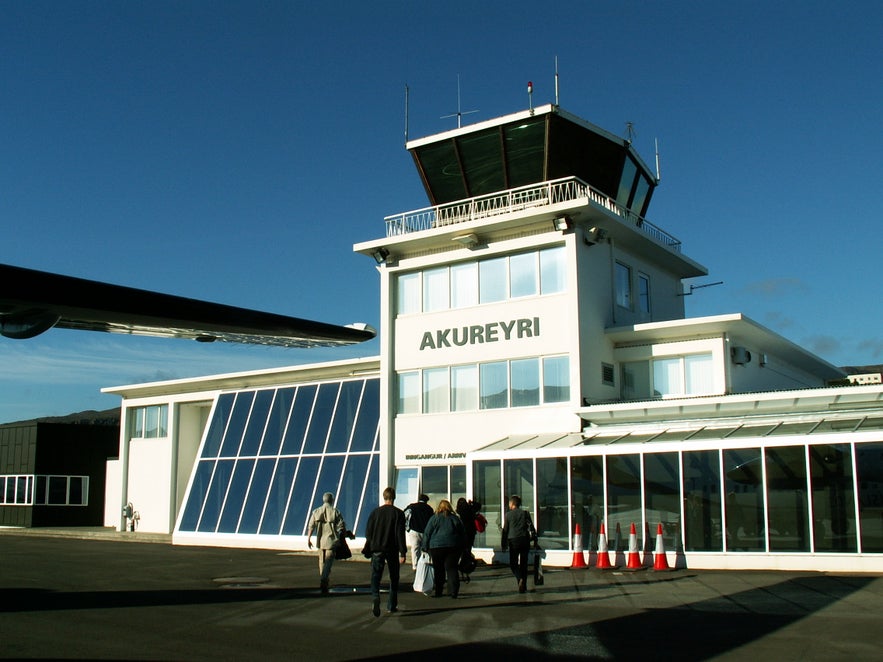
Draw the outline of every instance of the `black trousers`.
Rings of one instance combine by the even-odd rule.
[[[528,576],[528,565],[530,545],[530,541],[528,538],[510,539],[508,544],[510,569],[517,580],[527,580]]]
[[[450,594],[455,597],[459,594],[459,580],[458,565],[461,553],[460,549],[456,547],[445,547],[443,548],[434,548],[430,550],[430,555],[432,560],[434,575],[434,591],[436,596],[443,596],[444,586],[446,579],[450,584]]]

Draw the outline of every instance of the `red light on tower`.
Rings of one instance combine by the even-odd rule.
[[[532,94],[533,88],[532,82],[530,81],[529,80],[527,87],[528,94]]]

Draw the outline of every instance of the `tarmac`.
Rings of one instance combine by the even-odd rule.
[[[648,570],[546,569],[543,583],[520,595],[508,567],[479,565],[457,598],[431,598],[413,591],[411,563],[403,566],[398,613],[372,616],[368,565],[357,552],[354,559],[334,564],[330,595],[319,593],[317,560],[313,554],[254,549],[172,546],[168,536],[97,529],[0,529],[0,657],[7,659],[228,660],[356,660],[385,659],[424,662],[468,656],[524,658],[535,660],[603,659],[756,660],[878,660],[883,649],[883,575],[770,571]]]

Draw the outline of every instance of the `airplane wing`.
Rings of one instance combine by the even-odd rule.
[[[187,338],[203,342],[219,341],[301,348],[308,347],[349,345],[373,339],[377,332],[365,323],[341,326],[241,308],[7,265],[0,264],[0,335],[17,339],[31,338],[53,327],[148,336]]]

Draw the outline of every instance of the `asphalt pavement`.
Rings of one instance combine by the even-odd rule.
[[[23,659],[211,660],[352,660],[385,659],[423,662],[467,656],[528,658],[534,660],[594,659],[877,660],[883,647],[883,576],[801,572],[676,570],[670,572],[546,569],[543,583],[520,595],[507,566],[479,566],[457,597],[429,598],[412,590],[413,572],[408,562],[403,568],[398,613],[372,616],[368,565],[361,557],[335,564],[330,595],[319,593],[316,556],[271,550],[171,546],[167,538],[73,530],[52,532],[0,529],[0,657]]]

